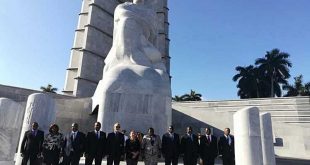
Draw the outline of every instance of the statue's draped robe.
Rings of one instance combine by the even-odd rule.
[[[168,125],[171,124],[171,97],[170,80],[165,67],[160,51],[156,48],[158,32],[156,28],[157,22],[157,17],[155,11],[142,4],[126,3],[118,5],[115,10],[114,19],[113,45],[105,61],[105,65],[102,79],[99,83],[92,99],[93,101],[93,111],[98,107],[98,116],[97,120],[103,123],[102,131],[111,131],[111,127],[115,122],[119,122],[128,130],[133,129],[144,132],[149,127],[153,127],[160,133],[164,133]]]
[[[118,6],[115,10],[114,21],[113,44],[111,49],[105,61],[105,65],[104,72],[106,72],[110,69],[120,64],[122,65],[127,64],[133,64],[145,66],[166,71],[165,67],[161,59],[161,54],[156,47],[157,42],[156,19],[157,18],[155,12],[152,10],[147,8],[140,4],[133,4],[128,2]]]

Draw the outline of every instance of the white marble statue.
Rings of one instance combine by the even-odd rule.
[[[104,73],[110,70],[114,67],[121,65],[140,65],[149,67],[165,71],[166,69],[162,61],[162,57],[160,51],[156,48],[157,38],[157,20],[156,13],[144,3],[144,0],[134,0],[133,3],[127,2],[123,4],[117,6],[115,10],[114,20],[113,43],[112,47],[105,61]]]
[[[98,111],[98,121],[103,122],[103,131],[111,131],[112,125],[116,122],[120,122],[127,130],[134,129],[144,131],[149,127],[153,127],[160,133],[164,133],[166,127],[171,123],[171,97],[170,80],[164,64],[162,60],[162,55],[156,47],[158,31],[156,27],[157,21],[156,13],[153,9],[148,7],[149,5],[142,0],[134,0],[133,3],[128,2],[118,5],[115,10],[114,17],[113,45],[105,61],[105,65],[102,79],[99,83],[93,98],[93,109],[99,106]]]

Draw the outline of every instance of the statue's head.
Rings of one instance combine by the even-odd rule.
[[[133,3],[136,4],[144,4],[144,0],[133,0]]]

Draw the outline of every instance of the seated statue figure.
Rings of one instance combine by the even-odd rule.
[[[137,90],[151,93],[155,92],[163,92],[169,95],[170,93],[170,81],[164,64],[162,60],[162,55],[156,47],[157,41],[157,31],[156,26],[158,21],[154,10],[147,7],[143,0],[134,0],[133,3],[126,2],[117,6],[114,15],[114,23],[113,42],[112,47],[105,60],[105,66],[103,72],[103,77],[96,90],[95,94],[101,90],[98,88],[104,88],[103,91],[122,92],[137,91]]]
[[[145,66],[165,71],[166,70],[161,58],[161,54],[155,46],[157,43],[157,35],[156,26],[157,22],[156,18],[156,13],[151,9],[146,7],[143,0],[134,0],[133,3],[126,2],[126,3],[117,6],[115,10],[114,21],[113,44],[111,49],[105,61],[105,65],[104,72],[106,72],[112,68],[118,65],[129,64],[133,64]]]
[[[145,3],[144,0],[133,0],[133,3],[126,2],[117,6],[114,15],[114,21],[113,42],[112,47],[105,60],[102,79],[99,83],[92,99],[92,107],[94,111],[99,105],[98,114],[98,119],[103,125],[102,129],[107,132],[109,128],[105,128],[105,126],[110,126],[116,121],[122,123],[130,129],[137,128],[137,130],[143,131],[152,126],[150,121],[159,122],[166,124],[161,127],[166,128],[168,123],[171,119],[171,94],[170,79],[163,62],[161,52],[156,48],[158,31],[156,26],[158,24],[156,12]],[[142,115],[147,122],[142,124],[138,114]]]

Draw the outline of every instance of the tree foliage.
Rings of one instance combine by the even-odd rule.
[[[294,77],[294,84],[290,84],[286,85],[283,86],[283,89],[287,91],[286,95],[284,95],[284,97],[297,96],[310,96],[310,82],[303,84],[303,77],[304,76],[300,75],[296,77]]]
[[[286,79],[290,78],[289,68],[292,67],[292,64],[289,59],[288,59],[290,55],[288,53],[282,52],[281,53],[279,49],[274,49],[270,51],[267,51],[266,55],[262,58],[258,58],[255,62],[256,65],[258,65],[258,68],[270,82],[270,97],[274,97],[275,95],[279,97],[282,95],[282,91],[280,85],[280,84],[284,85],[288,83]]]
[[[240,73],[236,74],[233,78],[233,81],[238,81],[237,87],[239,88],[238,92],[238,96],[240,96],[240,98],[254,98],[259,97],[259,88],[258,90],[259,79],[258,70],[252,65],[251,65],[244,67],[238,66],[234,69]]]
[[[171,99],[178,102],[179,101],[201,101],[202,99],[201,100],[202,95],[198,93],[197,93],[193,90],[191,90],[189,94],[185,94],[181,96],[174,95],[176,96]]]
[[[46,87],[42,86],[40,88],[43,92],[56,93],[56,92],[58,89],[53,87],[51,84],[48,84]]]
[[[278,96],[278,97],[282,96],[282,86],[288,83],[287,79],[290,77],[289,68],[292,67],[292,63],[290,62],[288,53],[282,52],[278,49],[274,49],[270,51],[267,51],[265,56],[261,58],[256,59],[255,66],[253,65],[246,66],[244,67],[238,66],[234,69],[239,73],[233,76],[233,81],[237,82],[237,88],[239,88],[238,92],[238,96],[243,99],[244,98],[254,98],[271,97]]]

